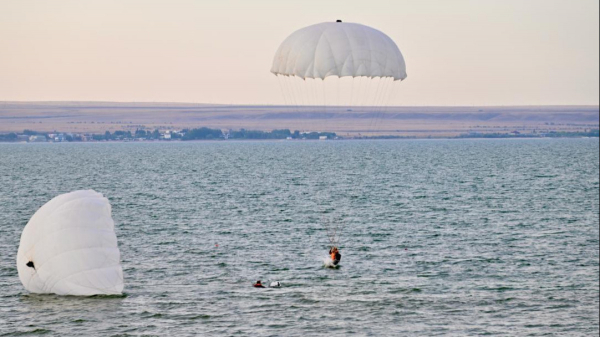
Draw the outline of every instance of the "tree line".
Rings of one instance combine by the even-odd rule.
[[[5,142],[18,141],[19,135],[32,136],[40,136],[48,138],[53,137],[60,137],[60,140],[69,142],[76,141],[83,141],[84,139],[98,141],[108,141],[131,140],[135,139],[150,140],[178,139],[183,141],[200,140],[238,139],[245,140],[278,139],[318,139],[323,136],[333,140],[337,137],[335,133],[331,132],[314,132],[302,133],[297,130],[292,132],[288,129],[283,129],[270,131],[248,130],[244,129],[224,132],[220,129],[213,129],[205,127],[200,128],[186,129],[178,131],[161,132],[157,129],[150,131],[151,130],[138,129],[133,132],[120,130],[112,132],[106,131],[102,134],[78,134],[54,132],[41,132],[30,130],[25,130],[20,134],[14,133],[0,134],[0,140]]]

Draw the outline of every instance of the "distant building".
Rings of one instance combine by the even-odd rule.
[[[326,136],[319,136],[319,140],[326,140],[329,138]]]
[[[46,142],[47,140],[46,136],[44,135],[34,135],[29,137],[29,142]]]

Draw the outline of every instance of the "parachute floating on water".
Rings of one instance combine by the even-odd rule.
[[[338,20],[338,22],[329,22],[312,25],[301,29],[291,34],[279,47],[274,57],[271,72],[277,76],[286,105],[296,107],[298,111],[309,113],[326,112],[329,106],[347,107],[358,106],[367,108],[359,109],[361,113],[380,114],[388,104],[396,88],[395,82],[402,81],[407,77],[405,60],[399,48],[391,38],[379,30],[356,23],[344,23]],[[364,114],[361,118],[366,119]]]
[[[41,207],[33,216],[23,230],[17,255],[17,267],[20,280],[26,289],[33,293],[51,293],[61,295],[72,295],[81,296],[121,294],[124,286],[120,255],[114,230],[114,222],[111,216],[111,205],[103,195],[92,190],[83,190],[57,196]]]

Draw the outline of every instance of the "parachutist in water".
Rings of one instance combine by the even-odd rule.
[[[257,280],[255,284],[253,284],[253,287],[258,288],[265,288],[263,284],[262,285],[261,280]]]
[[[337,263],[339,263],[341,259],[341,255],[337,247],[332,247],[329,252],[330,255],[334,266],[339,264]]]
[[[35,267],[33,261],[28,261],[30,262],[27,262],[26,266],[34,269],[35,271]]]

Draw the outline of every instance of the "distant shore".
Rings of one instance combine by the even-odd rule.
[[[246,130],[269,133],[275,130],[297,130],[302,133],[335,133],[338,138],[445,138],[466,137],[475,138],[490,137],[494,138],[518,136],[523,137],[539,137],[557,133],[585,134],[599,128],[599,106],[583,106],[441,107],[393,107],[341,106],[288,106],[216,105],[181,103],[125,103],[103,102],[0,102],[0,134],[20,133],[29,130],[50,134],[88,135],[121,132],[129,132],[133,134],[138,130],[163,132],[205,128],[221,130],[225,133]]]
[[[373,140],[396,139],[503,139],[550,138],[584,138],[599,137],[599,129],[594,129],[583,132],[556,132],[528,134],[520,134],[520,132],[487,134],[479,133],[469,133],[451,137],[433,137],[379,136],[341,137],[332,132],[304,132],[296,131],[292,132],[288,129],[280,130],[273,130],[269,132],[254,130],[229,130],[225,131],[218,129],[201,128],[197,129],[169,130],[161,130],[147,131],[139,128],[133,133],[129,131],[116,131],[112,133],[108,131],[101,134],[58,132],[48,133],[30,130],[25,130],[21,133],[0,134],[0,142],[7,143],[23,142],[34,143],[89,142],[161,142],[184,141],[216,141],[283,140],[293,141],[312,140]]]

